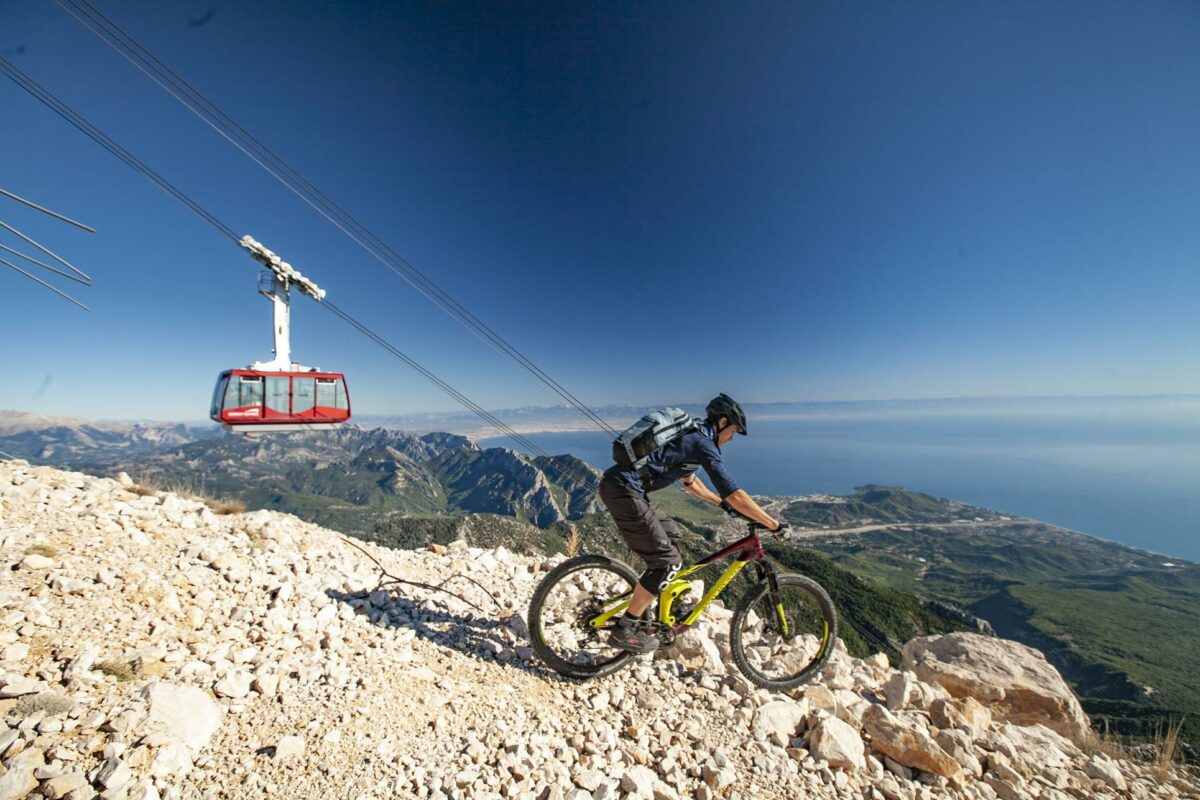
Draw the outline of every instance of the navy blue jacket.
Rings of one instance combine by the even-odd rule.
[[[659,490],[703,468],[718,495],[723,499],[738,490],[738,486],[723,464],[720,448],[716,444],[713,429],[707,422],[697,419],[699,430],[688,433],[675,442],[667,444],[652,454],[642,471],[648,478],[645,482],[634,469],[625,469],[616,464],[607,471],[616,474],[633,491],[643,493]]]

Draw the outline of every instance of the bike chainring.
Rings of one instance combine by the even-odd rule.
[[[657,621],[648,621],[643,623],[643,629],[648,633],[657,637],[660,643],[660,647],[668,647],[672,645],[676,637],[676,633],[672,627],[664,623]]]

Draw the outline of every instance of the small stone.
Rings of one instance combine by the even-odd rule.
[[[656,778],[655,772],[646,767],[636,766],[626,770],[622,776],[620,782],[621,789],[627,792],[634,793],[638,796],[649,798],[653,796],[653,789]]]
[[[279,678],[278,674],[260,674],[255,677],[253,682],[252,687],[263,696],[270,697],[274,696],[278,690]]]
[[[47,570],[54,565],[53,560],[45,556],[34,554],[29,554],[23,558],[19,565],[20,568],[33,571]]]
[[[8,646],[4,649],[0,659],[7,662],[14,662],[24,660],[27,656],[29,652],[29,645],[22,643],[15,643]]]
[[[45,683],[26,677],[19,677],[14,680],[4,685],[0,690],[0,698],[9,698],[38,693],[46,688]]]
[[[282,737],[276,745],[273,757],[278,760],[302,755],[305,749],[305,742],[303,738],[299,736],[290,735]]]
[[[250,691],[252,676],[248,673],[238,670],[233,670],[217,681],[213,686],[213,691],[219,696],[230,698],[241,698],[246,696]]]
[[[106,788],[112,788],[130,783],[134,776],[132,770],[118,759],[109,759],[103,764],[95,780]]]

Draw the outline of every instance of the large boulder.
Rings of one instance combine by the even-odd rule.
[[[939,684],[955,697],[972,697],[987,705],[997,719],[1020,725],[1042,724],[1077,742],[1084,742],[1089,736],[1090,724],[1077,699],[1059,674],[1038,650],[1016,642],[964,632],[913,639],[904,646],[903,668],[915,672],[920,681]]]

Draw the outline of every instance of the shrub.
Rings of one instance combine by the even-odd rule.
[[[66,713],[74,707],[74,702],[60,695],[50,692],[43,692],[35,695],[27,695],[20,698],[14,707],[13,712],[20,717],[28,717],[40,711],[44,711],[49,716]]]
[[[57,550],[51,545],[44,543],[36,543],[27,548],[25,552],[26,555],[37,555],[49,558],[54,558],[57,554]]]
[[[1176,722],[1168,722],[1165,729],[1160,725],[1155,733],[1154,742],[1155,757],[1154,766],[1156,780],[1161,784],[1166,782],[1177,755],[1180,736],[1185,719],[1181,718]]]
[[[120,682],[128,681],[135,677],[133,670],[128,663],[109,660],[96,663],[95,670],[114,677]]]
[[[205,503],[213,513],[220,515],[236,514],[245,512],[245,503],[240,500],[234,499],[225,499],[203,498]]]

